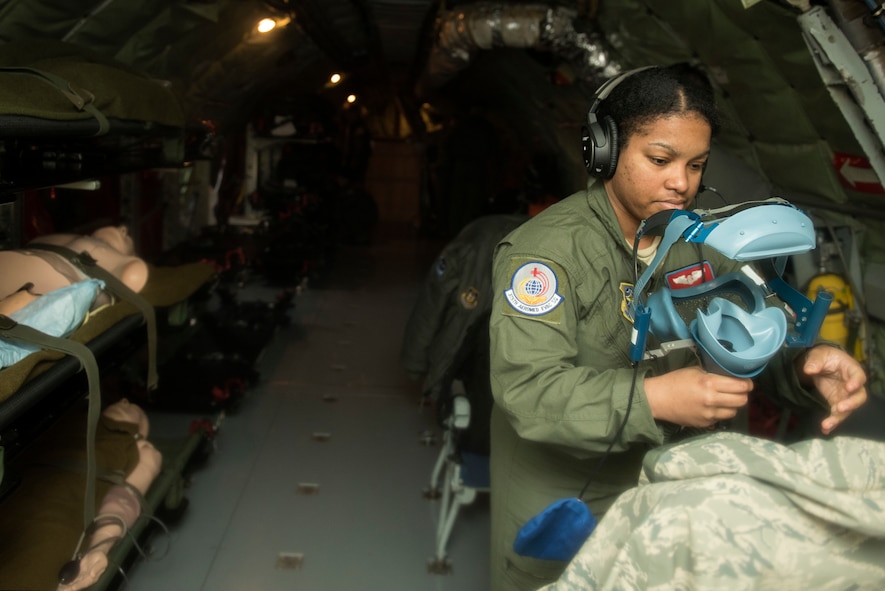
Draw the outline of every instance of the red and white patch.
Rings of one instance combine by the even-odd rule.
[[[701,264],[695,264],[666,274],[665,277],[668,287],[672,290],[682,289],[695,286],[714,278],[713,270],[709,262],[705,261]]]

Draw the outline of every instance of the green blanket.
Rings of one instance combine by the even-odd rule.
[[[0,115],[26,116],[58,121],[67,121],[96,118],[87,105],[94,107],[103,117],[144,122],[173,127],[184,127],[185,117],[181,104],[169,87],[124,65],[96,55],[81,47],[51,40],[0,44]]]

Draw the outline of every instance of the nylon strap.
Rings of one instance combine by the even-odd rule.
[[[20,324],[6,316],[0,314],[0,338],[9,341],[19,341],[68,354],[78,359],[86,374],[88,386],[88,403],[86,445],[87,457],[86,488],[84,498],[84,528],[91,524],[95,515],[95,497],[96,463],[95,439],[101,407],[99,373],[97,362],[91,350],[83,344],[69,339],[52,336],[28,326]]]
[[[78,253],[73,250],[59,245],[39,243],[29,243],[27,249],[41,249],[55,253],[67,259],[89,277],[100,279],[104,281],[110,291],[121,299],[130,302],[140,311],[146,324],[148,345],[148,360],[147,389],[152,390],[157,387],[158,377],[156,365],[157,337],[155,309],[147,300],[127,286],[110,272],[98,265],[94,258],[87,252]]]
[[[637,306],[642,305],[641,299],[641,295],[646,285],[654,273],[665,257],[670,247],[684,234],[682,233],[698,221],[688,216],[680,216],[670,222],[665,231],[654,258],[640,277],[634,287],[634,291],[633,300]]]
[[[71,82],[55,74],[29,67],[0,67],[0,72],[6,72],[30,75],[36,77],[54,87],[70,101],[78,111],[85,111],[94,117],[100,126],[94,136],[106,135],[111,127],[106,116],[94,105],[95,95],[83,88],[76,86]]]
[[[150,514],[148,503],[141,491],[126,480],[126,476],[123,472],[115,470],[97,470],[95,479],[126,488],[136,499],[139,504],[142,514]],[[42,466],[56,468],[76,473],[84,473],[82,465],[69,461],[62,461],[55,460],[51,461],[44,461],[30,465],[36,467]]]

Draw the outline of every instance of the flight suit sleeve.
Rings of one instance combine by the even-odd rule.
[[[493,268],[494,297],[490,322],[491,359],[491,385],[496,404],[502,409],[517,432],[523,439],[557,445],[576,457],[585,457],[605,452],[616,437],[630,406],[629,419],[611,450],[624,452],[631,443],[661,444],[663,436],[647,405],[643,384],[648,369],[644,364],[634,373],[628,362],[610,363],[612,356],[600,334],[598,349],[589,357],[600,361],[598,366],[577,363],[579,314],[579,292],[563,265],[549,259],[516,256],[508,243],[502,243],[496,251]],[[588,330],[585,317],[582,330]]]

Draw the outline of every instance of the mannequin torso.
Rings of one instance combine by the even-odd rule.
[[[0,251],[0,306],[0,313],[7,314],[20,308],[38,296],[85,279],[85,275],[64,257],[55,253],[27,247],[21,249]],[[88,236],[72,234],[51,234],[34,239],[29,245],[47,244],[65,247],[77,253],[86,252],[104,269],[110,272],[136,293],[147,283],[148,267],[144,260],[135,255],[132,242],[124,226],[108,226],[99,229]],[[21,291],[22,287],[31,283],[31,290]]]

